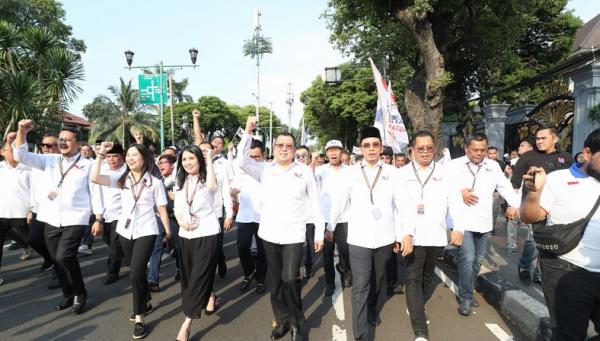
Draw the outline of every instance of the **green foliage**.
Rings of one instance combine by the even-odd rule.
[[[597,104],[589,108],[588,109],[588,118],[591,122],[595,122],[600,123],[600,104]]]
[[[262,60],[263,54],[269,53],[269,54],[273,53],[273,48],[271,38],[260,36],[258,40],[255,33],[252,38],[244,41],[243,48],[243,52],[244,56],[251,56],[251,58],[255,58],[258,54]]]

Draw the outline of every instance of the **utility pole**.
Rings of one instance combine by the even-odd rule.
[[[273,138],[273,131],[272,133],[273,125],[272,121],[273,115],[273,102],[270,102],[270,109],[269,128],[269,156],[272,156]]]
[[[261,12],[259,8],[256,13],[256,24],[255,29],[256,49],[257,53],[256,55],[257,77],[257,89],[256,98],[257,98],[256,115],[257,125],[260,125],[259,120],[260,96],[260,56],[261,58],[260,49],[261,27]]]
[[[168,75],[168,84],[170,91],[170,114],[171,136],[171,145],[175,147],[175,140],[174,129],[175,131],[174,122],[174,100],[173,79],[173,72],[169,72]]]
[[[288,105],[289,124],[288,131],[289,132],[291,133],[292,117],[292,108],[294,101],[294,94],[293,94],[291,86],[292,86],[292,83],[288,83],[288,88],[286,104]]]

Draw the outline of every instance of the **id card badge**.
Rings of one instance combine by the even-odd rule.
[[[130,227],[132,219],[132,217],[133,216],[129,215],[126,220],[124,227],[126,229],[128,229]]]
[[[420,204],[417,204],[416,210],[418,215],[424,215],[425,211],[425,208],[423,203],[418,203]]]
[[[377,221],[381,219],[382,218],[380,210],[377,207],[373,206],[372,205],[371,209],[373,217],[374,220]]]
[[[58,195],[58,192],[55,190],[52,191],[47,195],[48,199],[52,201],[56,199]]]

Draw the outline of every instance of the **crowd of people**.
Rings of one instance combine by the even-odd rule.
[[[151,292],[159,291],[159,270],[163,252],[172,252],[177,270],[174,278],[181,283],[181,304],[184,318],[176,340],[188,340],[194,319],[214,313],[219,307],[214,285],[216,275],[223,278],[228,274],[222,236],[236,225],[237,249],[243,275],[238,289],[245,292],[253,285],[259,295],[269,290],[274,320],[270,337],[276,340],[290,334],[292,340],[303,340],[307,333],[300,286],[301,278],[311,279],[315,271],[315,253],[321,252],[325,278],[325,297],[334,295],[337,270],[343,289],[351,289],[352,330],[355,340],[368,340],[370,328],[381,324],[378,299],[385,284],[387,294],[404,293],[415,341],[426,341],[429,337],[426,304],[434,288],[435,267],[443,248],[451,244],[458,248],[458,314],[468,317],[479,303],[473,295],[475,282],[504,202],[507,219],[507,249],[516,253],[517,226],[527,224],[528,235],[516,270],[524,283],[540,282],[550,312],[554,340],[584,340],[590,319],[600,333],[600,212],[593,213],[600,196],[600,129],[591,132],[576,159],[557,149],[558,133],[553,127],[540,127],[533,142],[525,140],[504,160],[498,160],[498,148],[488,145],[486,134],[474,133],[465,140],[464,157],[434,159],[441,148],[430,131],[414,132],[406,154],[396,153],[383,144],[378,128],[364,127],[359,136],[360,156],[351,156],[339,140],[326,142],[323,155],[297,145],[294,135],[281,132],[273,142],[273,160],[266,159],[264,144],[253,137],[257,119],[249,117],[237,148],[230,143],[225,156],[223,136],[205,142],[200,126],[201,112],[193,111],[195,143],[180,149],[168,147],[157,157],[138,134],[134,144],[126,148],[114,141],[98,141],[93,147],[83,143],[80,131],[64,127],[58,135],[48,134],[39,142],[40,154],[29,151],[28,134],[34,127],[32,120],[20,120],[17,131],[9,133],[1,149],[0,178],[6,192],[0,199],[0,244],[8,236],[24,247],[23,261],[35,250],[44,260],[41,270],[53,273],[47,287],[62,289],[63,298],[54,308],[79,314],[85,311],[87,292],[77,253],[91,254],[94,237],[101,235],[108,248],[104,285],[119,281],[121,266],[128,265],[131,284],[133,339],[146,337],[145,315],[152,311]],[[572,223],[589,215],[591,219],[576,248],[558,257],[537,250],[534,237],[537,226]],[[405,268],[405,281],[399,281],[398,263]]]

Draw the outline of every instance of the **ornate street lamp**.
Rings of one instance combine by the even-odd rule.
[[[129,68],[131,69],[132,62],[133,60],[134,52],[130,50],[126,50],[128,51],[125,51],[126,61]]]
[[[198,52],[198,50],[194,48],[191,48],[189,51],[191,59],[193,65],[196,65],[197,58]]]

